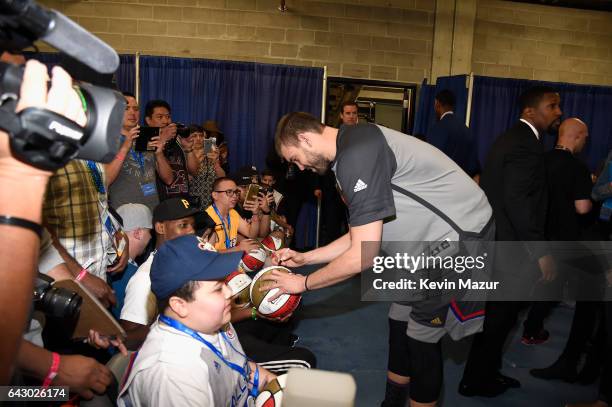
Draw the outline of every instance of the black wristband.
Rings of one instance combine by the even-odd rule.
[[[14,226],[24,228],[33,231],[40,238],[42,234],[43,229],[41,225],[31,221],[21,218],[5,215],[0,215],[0,224]]]
[[[308,278],[310,275],[311,274],[307,274],[305,279],[304,282],[305,291],[310,291],[307,284]]]

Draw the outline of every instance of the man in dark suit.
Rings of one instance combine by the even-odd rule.
[[[434,109],[438,120],[430,130],[427,135],[427,142],[438,148],[456,163],[471,177],[476,176],[480,171],[480,166],[478,162],[476,146],[474,139],[470,131],[463,121],[455,116],[454,111],[456,100],[454,95],[450,90],[444,89],[435,96]]]
[[[491,301],[487,303],[485,321],[483,331],[475,337],[459,389],[460,395],[494,397],[512,387],[521,387],[519,382],[500,373],[502,353],[505,340],[516,321],[517,314],[525,303],[512,300],[527,287],[534,287],[537,281],[550,282],[556,277],[555,265],[546,247],[534,242],[546,240],[545,235],[547,200],[546,172],[544,162],[544,149],[542,139],[546,132],[557,129],[560,124],[561,111],[559,94],[551,87],[535,86],[523,92],[519,98],[521,117],[515,125],[495,141],[486,159],[481,179],[481,185],[492,207],[496,223],[496,240],[524,242],[511,249],[497,250],[495,256],[495,280],[500,280],[502,287],[507,287],[505,301]]]

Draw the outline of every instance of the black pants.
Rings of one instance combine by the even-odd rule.
[[[492,379],[502,366],[502,359],[503,347],[507,337],[516,322],[518,313],[530,303],[518,302],[501,302],[491,301],[486,304],[486,315],[483,330],[475,336],[464,371],[463,380],[465,384],[478,386],[488,382]]]
[[[253,360],[269,370],[277,374],[282,374],[292,367],[303,368],[316,368],[316,358],[312,352],[305,348],[291,346],[290,337],[293,327],[291,323],[281,324],[259,319],[260,320],[246,320],[233,324],[236,330],[241,344],[246,355]]]
[[[544,321],[549,315],[552,310],[559,302],[547,301],[537,301],[532,303],[526,318],[524,322],[524,331],[525,335],[530,336],[534,336],[538,334],[542,330],[544,325]]]

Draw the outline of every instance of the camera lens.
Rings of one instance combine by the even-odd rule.
[[[48,315],[60,318],[75,318],[79,313],[82,302],[82,298],[76,293],[66,289],[54,287],[52,287],[46,291],[38,303],[39,305],[39,309]]]

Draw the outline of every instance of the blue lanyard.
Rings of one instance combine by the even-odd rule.
[[[231,230],[231,225],[230,214],[228,210],[227,223],[227,230],[226,228],[224,220],[218,209],[214,203],[213,202],[212,206],[215,212],[220,219],[222,227],[224,231],[225,237],[225,248],[228,249],[232,247],[231,244],[230,236],[228,230],[232,231]]]
[[[246,381],[249,382],[249,374],[247,369],[225,359],[221,352],[212,344],[205,339],[195,331],[189,328],[180,322],[168,317],[164,315],[160,315],[159,320],[167,325],[172,327],[184,333],[205,344],[222,362],[245,378]],[[249,392],[252,397],[256,398],[258,394],[259,376],[259,371],[257,367],[254,376],[254,380],[252,388]],[[248,369],[248,358],[243,354],[235,349],[235,348],[222,331],[221,335],[234,351],[245,358],[245,364]]]
[[[87,160],[87,164],[89,168],[90,174],[95,185],[97,189],[100,194],[105,194],[105,188],[102,180],[102,176],[99,171],[96,165],[93,161]]]
[[[144,156],[142,152],[136,152],[132,149],[130,149],[130,154],[133,159],[138,163],[141,171],[142,176],[144,177],[145,173],[145,168]]]

